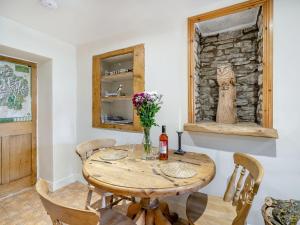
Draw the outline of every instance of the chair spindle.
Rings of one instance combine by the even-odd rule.
[[[225,192],[223,199],[224,201],[228,202],[232,201],[234,194],[235,188],[235,184],[237,173],[239,167],[238,163],[235,167],[235,168],[231,176]]]
[[[234,196],[232,205],[234,206],[238,204],[237,203],[239,199],[242,187],[243,181],[243,180],[246,170],[244,166],[241,171],[241,173],[237,184],[236,189]]]

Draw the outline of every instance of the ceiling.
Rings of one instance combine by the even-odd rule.
[[[255,8],[254,8],[237,13],[232,14],[214,19],[204,21],[197,24],[197,25],[202,36],[207,36],[232,30],[241,29],[255,24],[257,19],[257,15],[259,10],[259,7]]]
[[[57,0],[59,7],[55,10],[46,8],[40,5],[39,0],[0,0],[0,15],[11,19],[34,29],[48,34],[57,38],[71,43],[76,45],[103,38],[111,37],[133,31],[145,30],[145,27],[150,30],[156,28],[177,25],[182,22],[182,18],[186,18],[198,13],[199,10],[211,5],[222,3],[233,0],[135,0]]]

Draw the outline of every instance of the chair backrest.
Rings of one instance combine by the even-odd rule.
[[[94,139],[96,140],[91,140],[86,142],[80,143],[81,144],[77,145],[76,150],[77,153],[80,157],[82,161],[84,161],[91,156],[94,152],[99,150],[99,148],[102,148],[114,146],[116,144],[116,140],[114,139]]]
[[[57,202],[52,201],[49,196],[48,193],[49,193],[48,184],[45,180],[41,179],[40,178],[36,184],[36,189],[39,195],[43,205],[48,214],[51,218],[51,219],[54,225],[59,224],[82,225],[82,224],[89,225],[95,225],[99,224],[99,220],[100,218],[99,214],[95,211],[83,210],[67,207]]]
[[[256,195],[263,177],[264,171],[262,165],[254,158],[246,154],[240,153],[235,153],[234,158],[235,168],[228,183],[226,191],[224,195],[224,201],[232,201],[232,205],[237,207],[236,208],[237,215],[231,225],[244,225],[252,204],[255,195]],[[239,171],[240,175],[238,179],[237,178]]]

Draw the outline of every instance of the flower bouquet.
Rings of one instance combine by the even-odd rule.
[[[139,115],[141,126],[143,127],[144,133],[143,143],[144,149],[144,159],[152,159],[156,158],[156,157],[152,150],[152,146],[150,138],[150,131],[152,126],[157,126],[156,122],[155,121],[155,117],[156,113],[160,110],[162,102],[161,100],[162,96],[156,92],[140,92],[142,93],[137,93],[133,96],[132,100],[134,107],[136,110],[138,117]]]

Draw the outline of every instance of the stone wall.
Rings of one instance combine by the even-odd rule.
[[[196,61],[196,70],[195,79],[196,83],[195,92],[195,104],[196,122],[205,121],[215,121],[218,101],[218,85],[216,79],[216,69],[219,64],[230,63],[233,67],[236,76],[237,84],[237,108],[238,120],[241,122],[257,122],[258,120],[256,113],[260,110],[257,106],[260,87],[258,84],[261,71],[259,71],[258,54],[258,47],[257,42],[259,30],[257,25],[255,25],[242,29],[220,33],[212,36],[203,37],[196,29],[195,45]]]

